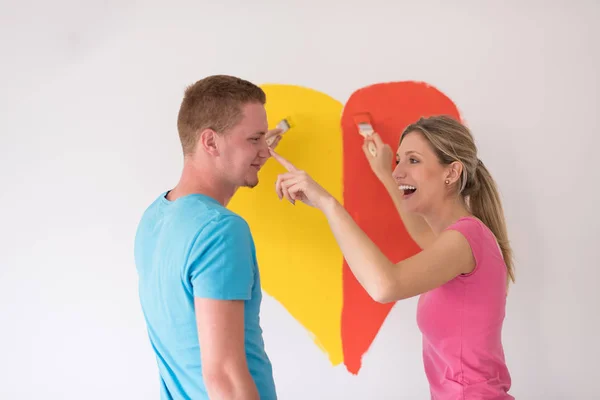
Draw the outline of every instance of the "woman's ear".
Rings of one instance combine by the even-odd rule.
[[[462,163],[458,161],[455,161],[448,166],[446,174],[445,180],[447,184],[453,184],[459,181],[462,173],[463,167]]]

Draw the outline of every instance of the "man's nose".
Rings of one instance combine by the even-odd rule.
[[[265,158],[265,159],[270,157],[269,148],[268,150],[268,146],[265,142],[264,146],[261,147],[258,154],[260,158]]]

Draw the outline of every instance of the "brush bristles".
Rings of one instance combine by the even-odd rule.
[[[358,127],[359,131],[360,134],[365,137],[371,135],[373,132],[373,128],[371,124],[369,123],[358,123]]]
[[[288,121],[285,119],[284,119],[277,124],[277,128],[282,130],[282,134],[283,133],[290,129],[290,125]]]

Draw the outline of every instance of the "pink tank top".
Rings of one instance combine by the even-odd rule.
[[[481,400],[492,399],[496,400],[515,399],[507,393],[511,386],[511,378],[506,365],[501,336],[502,327],[505,314],[507,269],[494,235],[479,219],[465,216],[446,229],[461,232],[469,243],[476,262],[475,268],[471,273],[458,276],[445,284],[420,296],[417,311],[417,321],[423,337],[423,357],[425,370],[430,386],[432,400]]]

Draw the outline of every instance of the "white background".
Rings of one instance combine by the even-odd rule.
[[[600,8],[598,1],[389,1],[208,1],[168,2],[2,0],[0,11],[0,205],[2,212],[0,235],[0,399],[157,399],[158,375],[139,305],[132,249],[135,228],[142,211],[157,194],[177,183],[182,163],[176,129],[176,115],[185,86],[211,73],[229,73],[260,83],[277,83],[307,86],[329,94],[343,103],[354,90],[374,83],[405,80],[427,81],[445,93],[457,104],[475,134],[483,158],[500,185],[515,255],[518,283],[511,288],[503,337],[515,395],[519,399],[597,399],[599,339],[598,188]],[[265,337],[281,399],[427,399],[429,393],[422,366],[420,337],[415,320],[416,298],[397,304],[365,357],[360,375],[352,376],[341,366],[333,368],[305,330],[275,301],[266,294],[262,314]]]

